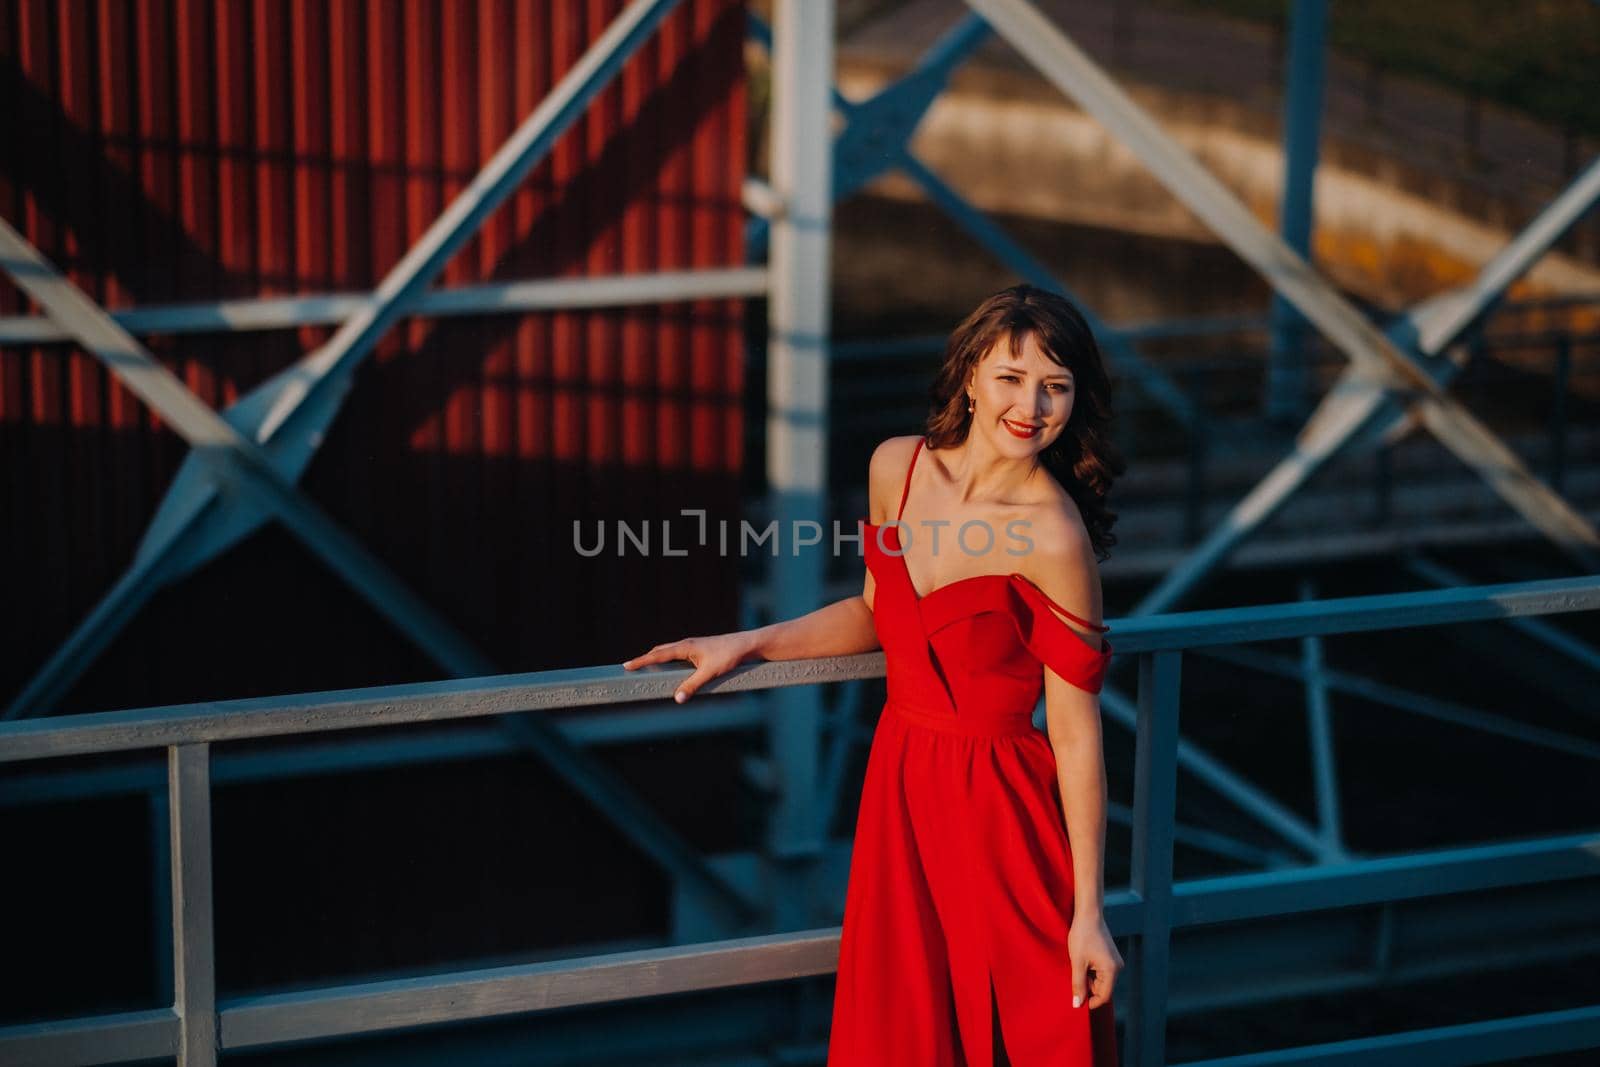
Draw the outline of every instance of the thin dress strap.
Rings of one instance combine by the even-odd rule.
[[[897,522],[903,514],[904,505],[908,496],[912,473],[923,443],[924,439],[920,435],[908,468],[897,515]]]
[[[1023,581],[1027,587],[1041,598],[1052,608],[1074,622],[1086,628],[1100,632],[1109,632],[1111,628],[1107,625],[1096,624],[1084,619],[1057,603],[1047,594],[1031,579],[1019,572],[1015,572],[1015,576]]]

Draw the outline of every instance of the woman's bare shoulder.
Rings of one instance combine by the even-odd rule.
[[[902,435],[885,439],[875,447],[869,462],[869,521],[878,524],[892,519],[898,506],[901,491],[920,435]]]
[[[1091,539],[1076,504],[1063,488],[1058,498],[1041,501],[1029,508],[1028,522],[1029,550],[1018,559],[1018,569],[1057,603],[1069,611],[1098,623],[1102,609],[1098,567]]]
[[[1093,559],[1090,536],[1078,505],[1065,486],[1052,477],[1045,480],[1038,496],[1026,507],[1028,518],[1037,531],[1039,541],[1058,559],[1075,557],[1086,553]]]

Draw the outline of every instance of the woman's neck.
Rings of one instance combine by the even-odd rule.
[[[962,503],[992,502],[1016,499],[1041,467],[1037,457],[1015,459],[998,454],[985,442],[969,433],[964,441],[948,450],[943,462],[955,487],[958,498]]]

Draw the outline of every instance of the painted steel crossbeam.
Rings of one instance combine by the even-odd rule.
[[[834,199],[845,199],[885,172],[897,170],[918,185],[931,202],[1016,275],[1037,286],[1072,299],[1113,363],[1181,424],[1193,427],[1199,416],[1187,393],[1161,368],[1145,359],[1128,336],[1100,320],[1086,302],[1076,298],[1061,280],[1001,228],[947,184],[910,151],[907,143],[926,111],[946,85],[951,72],[988,37],[989,27],[981,17],[971,14],[943,34],[908,73],[864,102],[849,101],[834,89],[835,105],[846,121],[834,144],[841,159],[834,183]],[[747,244],[758,253],[767,235],[765,219],[757,218],[747,230]],[[750,15],[751,35],[770,48],[770,33],[758,17]]]
[[[254,388],[229,407],[224,417],[242,432],[265,446],[279,469],[289,480],[298,480],[313,457],[351,388],[356,368],[388,330],[420,300],[453,253],[469,241],[483,220],[508,197],[645,40],[678,0],[635,0],[601,35],[375,289],[324,345]],[[210,489],[204,471],[187,461],[179,472],[140,546],[140,552],[163,551],[180,535],[191,539],[180,554],[185,572],[193,570],[254,532],[262,517],[243,508],[207,515],[199,532],[188,533],[189,497],[203,497]]]
[[[1176,749],[1176,763],[1253,819],[1307,854],[1325,861],[1335,856],[1317,830],[1285,806],[1200,746],[1179,738]],[[1135,704],[1117,688],[1108,686],[1100,693],[1101,708],[1108,717],[1131,732],[1138,733],[1139,713]]]
[[[454,253],[470,239],[484,219],[509,196],[651,33],[678,0],[637,0],[620,14],[385,277],[367,301],[318,349],[246,394],[228,410],[228,419],[256,440],[268,445],[283,472],[297,479],[309,463],[348,392],[355,369],[388,330],[420,298]],[[248,515],[210,531],[195,556],[205,558],[238,541],[254,528]],[[196,491],[196,472],[180,470],[168,500]],[[159,511],[150,533],[164,538],[172,525]],[[294,431],[280,441],[276,435],[292,421]]]
[[[1134,606],[1131,615],[1150,616],[1169,611],[1251,534],[1262,527],[1306,483],[1367,427],[1387,398],[1384,386],[1346,374],[1333,383],[1310,421],[1301,430],[1291,451],[1227,512],[1220,522]]]
[[[911,70],[865,100],[847,101],[840,108],[846,120],[834,143],[837,161],[832,194],[836,201],[847,198],[896,165],[896,157],[905,152],[906,143],[928,110],[947,85],[952,72],[990,35],[988,25],[976,15],[969,15],[943,34]]]
[[[1501,300],[1510,285],[1528,271],[1600,198],[1600,158],[1595,159],[1573,179],[1565,189],[1479,271],[1471,283],[1425,303],[1414,318],[1415,338],[1405,340],[1426,354],[1440,353]]]
[[[1324,667],[1315,675],[1292,659],[1252,648],[1216,647],[1203,653],[1212,658],[1289,680],[1309,683],[1316,677],[1322,689],[1335,691],[1420,716],[1585,759],[1600,761],[1600,743],[1564,731],[1530,725],[1510,717],[1422,694],[1346,671]]]
[[[215,433],[228,432],[264,446],[266,463],[288,485],[298,481],[344,401],[356,363],[437,274],[448,257],[544,154],[676,0],[637,0],[604,33],[455,201],[328,344],[252,389],[217,418],[195,397]],[[132,570],[156,581],[120,581],[29,682],[11,708],[49,704],[60,696],[157,588],[198,568],[259,528],[269,515],[259,498],[243,494],[219,495],[218,476],[207,456],[198,446],[184,461],[138,546]],[[373,600],[379,611],[416,642],[444,669],[458,676],[490,673],[490,662],[444,625],[419,599],[408,595]],[[365,571],[382,567],[363,551]],[[292,418],[295,432],[277,435]]]
[[[1531,618],[1518,618],[1509,621],[1512,626],[1592,671],[1600,672],[1600,650],[1543,620]],[[1470,584],[1465,576],[1418,552],[1410,552],[1401,560],[1407,568],[1428,582],[1441,587],[1452,587]],[[1593,708],[1590,713],[1600,714],[1600,708]]]
[[[1352,364],[1338,376],[1298,436],[1294,450],[1233,507],[1212,532],[1133,609],[1136,616],[1167,611],[1243,541],[1282,508],[1302,485],[1336,456],[1402,433],[1414,417],[1389,391],[1384,382]],[[1437,358],[1488,313],[1507,284],[1523,274],[1600,196],[1600,162],[1598,158],[1491,260],[1466,287],[1423,302],[1388,329],[1395,342],[1415,347],[1442,388],[1460,371],[1454,363]]]
[[[1370,321],[1335,292],[1310,265],[1261,222],[1223,184],[1170,136],[1044,15],[1025,0],[967,0],[1035,68],[1099,122],[1140,159],[1164,187],[1211,228],[1238,255],[1253,266],[1310,321],[1355,362],[1379,374],[1389,371],[1408,387],[1427,392],[1432,388],[1432,379],[1391,346]]]
[[[55,648],[24,686],[0,712],[0,720],[35,714],[54,706],[66,693],[77,676],[104,651],[119,631],[131,621],[143,604],[172,578],[163,568],[168,561],[158,557],[137,556],[64,641]]]
[[[896,159],[896,168],[916,183],[935,205],[1016,274],[1035,285],[1071,299],[1112,363],[1186,428],[1195,426],[1199,418],[1193,401],[1162,368],[1142,357],[1130,336],[1111,327],[1098,317],[1086,302],[1074,296],[1059,279],[991,219],[970,204],[908,150],[902,149]]]
[[[1594,160],[1477,272],[1471,283],[1421,302],[1387,328],[1388,335],[1397,344],[1417,352],[1441,388],[1448,386],[1463,367],[1440,357],[1502,301],[1509,286],[1522,276],[1600,199],[1600,158]],[[1367,440],[1393,439],[1418,421],[1416,413],[1406,410],[1388,419]],[[1358,369],[1349,367],[1340,375],[1340,384],[1360,380]]]
[[[369,302],[306,360],[308,372],[321,382],[347,376],[442,270],[450,257],[472,237],[478,227],[536,165],[672,9],[679,0],[636,0],[615,17],[593,44],[381,282]],[[268,438],[291,412],[285,399],[269,413],[262,429]]]
[[[1174,825],[1173,837],[1176,844],[1230,859],[1253,867],[1272,868],[1298,865],[1298,857],[1282,851],[1267,848],[1209,828],[1178,821]],[[1106,809],[1108,819],[1120,825],[1132,828],[1135,824],[1133,807],[1108,799]]]
[[[370,351],[385,328],[403,313],[407,300],[433,279],[447,258],[549,147],[677,0],[640,0],[619,17],[385,281],[371,301],[321,349],[259,386],[220,416],[192,394],[104,312],[62,277],[8,225],[1,250],[7,270],[75,340],[104,361],[181,433],[193,447],[141,545],[131,572],[146,580],[118,583],[119,599],[106,601],[90,616],[97,629],[81,627],[71,643],[77,649],[104,648],[116,626],[126,622],[156,586],[149,578],[171,579],[208,547],[216,552],[275,516],[451,673],[461,676],[490,674],[491,664],[292,487],[348,391],[353,363]],[[613,773],[569,744],[547,723],[508,717],[500,726],[588,799],[632,841],[738,924],[754,916],[744,897]],[[58,654],[48,664],[56,671],[33,678],[12,709],[31,708],[46,691],[62,692],[83,664]],[[272,439],[294,417],[296,432]],[[195,552],[195,536],[211,538]]]
[[[431,289],[417,297],[406,313],[412,317],[433,318],[555,311],[683,302],[704,299],[731,299],[764,297],[769,289],[765,267],[741,267],[502,281]],[[112,320],[133,335],[159,334],[234,333],[342,323],[368,305],[375,297],[367,292],[338,292],[322,294],[159,305],[111,311]],[[46,316],[0,316],[0,345],[35,345],[70,339],[68,333]]]
[[[1521,1062],[1530,1057],[1592,1048],[1600,1044],[1600,1005],[1445,1026],[1229,1057],[1184,1062],[1177,1067],[1397,1067],[1415,1067],[1418,1063],[1455,1067],[1464,1065]]]
[[[1373,384],[1414,394],[1427,426],[1516,510],[1581,562],[1600,566],[1600,535],[1586,519],[1529,472],[1514,454],[1438,386],[1429,370],[1378,330],[1169,135],[1048,19],[1024,0],[967,0],[982,16],[1048,79],[1104,125],[1149,168],[1153,175],[1263,277],[1352,361],[1353,367]],[[1170,605],[1179,589],[1164,583],[1135,609],[1138,615]],[[1201,545],[1194,560],[1212,565],[1239,536],[1230,534],[1216,544]],[[1339,420],[1349,425],[1354,411],[1345,410]],[[1236,517],[1230,516],[1224,531],[1230,531]]]
[[[4,220],[0,218],[0,267],[86,350],[106,365],[138,396],[153,408],[191,446],[192,454],[214,482],[227,487],[229,500],[246,494],[281,521],[299,540],[421,647],[460,673],[481,673],[488,661],[386,570],[383,565],[281,476],[261,449],[226,422],[65,277]],[[154,560],[139,560],[116,589],[127,596],[151,590],[162,569]],[[130,614],[119,603],[102,602],[94,617],[108,622],[125,622]],[[32,684],[11,706],[11,712],[33,709],[40,689]]]

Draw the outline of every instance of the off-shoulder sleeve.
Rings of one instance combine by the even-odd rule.
[[[1023,642],[1042,663],[1068,682],[1091,693],[1099,693],[1113,653],[1112,644],[1102,636],[1101,649],[1097,651],[1054,612],[1050,601],[1038,588],[1021,575],[1015,575],[1011,585],[1017,600],[1017,609],[1013,616]]]

